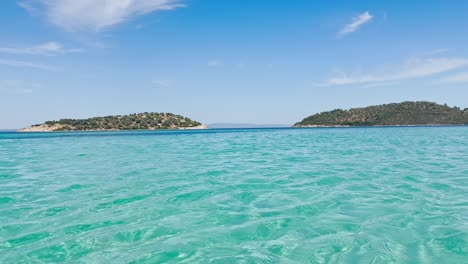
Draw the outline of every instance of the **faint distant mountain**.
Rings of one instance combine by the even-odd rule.
[[[208,128],[212,129],[229,128],[276,128],[287,127],[291,127],[291,125],[279,124],[259,124],[239,123],[213,123],[215,124],[210,124],[209,123]]]

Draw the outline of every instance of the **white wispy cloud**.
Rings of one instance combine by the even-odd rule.
[[[51,23],[63,28],[68,31],[90,30],[99,31],[106,28],[123,22],[136,16],[142,15],[156,11],[171,10],[185,6],[180,0],[88,0],[22,0],[18,4],[32,14],[43,14]]]
[[[208,62],[208,66],[211,67],[219,67],[223,65],[223,62],[219,60],[211,60]]]
[[[368,85],[399,81],[408,79],[428,77],[458,69],[468,66],[468,59],[462,58],[419,58],[415,59],[412,59],[408,61],[401,66],[392,68],[395,70],[385,70],[356,74],[350,74],[342,72],[340,76],[334,77],[328,80],[325,85],[329,86],[340,85],[348,85],[363,84]]]
[[[37,15],[37,11],[38,11],[31,3],[24,1],[20,2],[17,2],[18,6],[22,7],[24,9],[32,15]]]
[[[31,47],[0,47],[0,53],[18,54],[35,55],[57,55],[71,53],[82,52],[82,49],[66,49],[62,44],[55,42],[48,42],[42,44]]]
[[[365,24],[369,22],[373,19],[373,16],[367,11],[358,16],[353,18],[351,22],[352,23],[347,24],[342,30],[338,32],[338,37],[342,37],[348,34],[355,32]]]
[[[11,60],[0,59],[0,65],[2,65],[14,67],[18,67],[33,68],[37,69],[53,71],[57,70],[57,68],[52,66],[47,65],[38,63],[25,61]]]
[[[460,83],[468,83],[468,72],[463,72],[454,75],[448,76],[439,80],[439,83],[453,83],[451,84]]]
[[[27,82],[19,80],[0,80],[0,90],[2,93],[15,94],[28,94],[32,93],[35,88],[39,88],[41,85],[34,83]]]
[[[175,82],[173,80],[163,79],[156,79],[152,81],[152,84],[159,88],[169,88],[173,86]]]

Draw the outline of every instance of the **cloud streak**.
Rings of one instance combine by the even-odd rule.
[[[438,82],[440,83],[446,83],[450,84],[463,83],[468,83],[468,72],[464,72],[457,74],[443,78]]]
[[[41,86],[37,84],[28,83],[23,81],[17,80],[0,80],[0,92],[2,92],[10,94],[29,94],[33,92],[33,88],[37,88]]]
[[[173,80],[163,79],[157,79],[152,81],[152,84],[159,88],[168,88],[173,86],[174,85],[174,81]]]
[[[23,55],[45,55],[49,56],[66,54],[69,53],[73,53],[82,52],[82,49],[65,49],[62,44],[55,42],[48,42],[36,46],[19,48],[15,47],[0,47],[0,53],[16,54]]]
[[[208,66],[211,67],[219,67],[223,65],[223,62],[219,60],[212,60],[208,62]]]
[[[427,77],[447,72],[468,66],[468,59],[462,58],[426,58],[422,59],[414,59],[407,61],[404,65],[399,67],[395,70],[388,70],[377,72],[372,72],[361,74],[352,74],[342,73],[341,76],[335,77],[330,79],[326,82],[326,86],[349,85],[353,85],[360,84],[365,85],[380,84],[410,79]]]
[[[153,12],[171,10],[186,6],[179,0],[102,0],[98,1],[94,0],[23,0],[17,4],[32,14],[43,14],[49,22],[62,28],[68,31],[80,31],[85,30],[100,31],[106,28],[122,23],[131,18]]]
[[[373,18],[373,16],[367,11],[358,16],[353,18],[352,22],[346,25],[342,30],[338,32],[338,37],[344,37],[344,36],[355,32],[360,29],[363,25],[370,22]]]
[[[2,65],[14,67],[33,68],[36,69],[53,71],[57,70],[57,68],[50,66],[42,64],[31,62],[26,61],[10,60],[0,59],[0,65]]]

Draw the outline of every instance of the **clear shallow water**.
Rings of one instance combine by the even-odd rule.
[[[75,133],[32,134],[0,133],[0,263],[36,262],[113,263],[290,263],[468,263],[468,127],[416,127],[408,128],[284,129],[153,132]]]

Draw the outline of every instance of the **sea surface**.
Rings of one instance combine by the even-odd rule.
[[[42,133],[0,133],[0,263],[48,263],[59,262],[82,263],[468,263],[468,127],[388,127],[382,128],[250,129],[232,129],[197,131]]]

